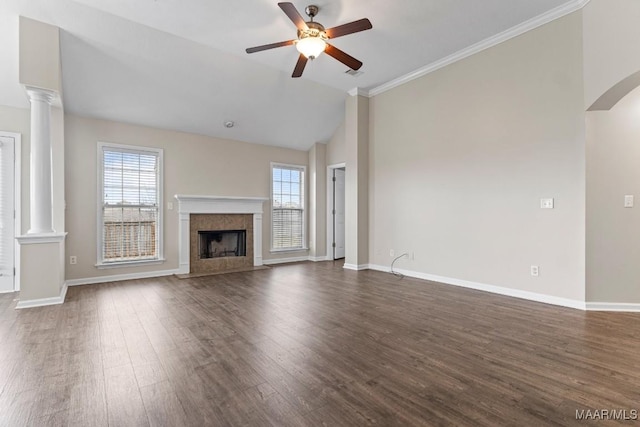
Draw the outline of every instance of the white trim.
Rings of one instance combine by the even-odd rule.
[[[16,306],[16,309],[20,309],[38,307],[62,304],[65,300],[68,287],[66,283],[64,283],[59,296],[39,299],[27,300],[19,300]]]
[[[103,172],[104,148],[111,149],[138,154],[152,154],[157,156],[158,167],[157,176],[157,210],[158,214],[156,227],[157,231],[157,261],[164,260],[164,246],[163,242],[164,230],[163,220],[164,214],[164,204],[163,200],[164,188],[163,184],[164,166],[163,155],[165,151],[161,148],[143,146],[127,145],[108,142],[98,141],[96,154],[97,158],[97,198],[96,196],[97,204],[96,218],[97,229],[96,266],[101,266],[105,264],[102,257],[103,253],[103,209],[104,205],[103,194],[103,184],[104,173]],[[125,262],[120,265],[125,268],[129,264]]]
[[[299,257],[283,258],[275,259],[263,260],[263,264],[266,265],[272,265],[279,264],[296,262],[309,261],[311,257],[305,256],[301,257]]]
[[[309,256],[308,259],[309,261],[314,262],[320,262],[329,261],[332,259],[328,256],[321,256],[315,257]]]
[[[370,97],[370,91],[368,91],[364,89],[359,87],[355,87],[347,92],[349,96],[359,96]]]
[[[583,301],[570,299],[527,291],[485,284],[452,278],[445,277],[424,273],[401,269],[393,269],[397,272],[409,277],[467,288],[508,296],[528,300],[576,309],[585,310],[585,302]],[[369,268],[376,271],[390,272],[389,267],[374,264],[370,264]]]
[[[213,202],[219,203],[242,202],[248,201],[249,202],[263,202],[269,200],[268,198],[260,197],[252,197],[230,196],[220,196],[198,195],[188,195],[176,194],[174,197],[180,202],[184,203]],[[246,213],[252,213],[255,211],[251,210]]]
[[[303,252],[305,252],[309,251],[309,247],[305,247],[301,248],[296,248],[276,249],[272,249],[268,252],[276,254],[283,253]]]
[[[253,266],[262,266],[262,225],[263,203],[269,199],[261,197],[240,197],[189,195],[175,194],[175,198],[178,202],[179,226],[179,274],[190,274],[190,214],[253,214],[253,233],[254,253]]]
[[[66,238],[67,232],[62,233],[55,233],[33,234],[29,234],[16,237],[16,239],[20,245],[40,244],[53,243],[58,243],[63,242]]]
[[[367,95],[361,93],[357,93],[365,96],[374,96],[428,74],[463,59],[516,37],[583,8],[590,0],[573,0],[504,31],[499,33],[420,68],[414,71],[380,85],[369,90]],[[347,93],[353,96],[352,90]]]
[[[344,269],[357,271],[366,270],[370,268],[371,267],[367,264],[357,265],[353,264],[349,264],[345,262],[345,263],[343,266]]]
[[[75,286],[95,284],[114,282],[118,281],[142,279],[159,277],[168,276],[180,273],[179,269],[173,269],[171,270],[163,270],[147,272],[131,273],[94,277],[88,278],[72,279],[66,280],[65,284],[69,286]]]
[[[307,195],[308,191],[307,184],[307,167],[304,165],[288,164],[276,162],[270,162],[270,173],[269,177],[270,187],[270,193],[269,198],[271,219],[269,235],[270,233],[270,252],[278,252],[301,251],[308,250],[307,239],[307,217],[308,213],[307,204]],[[279,168],[284,168],[297,169],[302,171],[301,181],[301,194],[303,210],[302,225],[302,248],[273,248],[273,213],[274,209],[273,204],[273,171],[274,167]]]
[[[14,209],[15,213],[14,222],[14,237],[22,235],[21,222],[21,186],[22,144],[21,133],[0,131],[0,136],[11,138],[14,140]],[[14,266],[15,270],[14,281],[14,291],[20,291],[20,286],[21,271],[20,268],[20,252],[18,239],[16,239],[14,243]]]
[[[107,269],[127,267],[133,267],[151,265],[156,265],[164,263],[167,259],[161,259],[137,260],[127,261],[112,262],[106,263],[101,263],[95,264],[95,267],[99,269]]]
[[[640,303],[623,303],[601,302],[586,302],[586,310],[591,311],[599,311],[622,312],[640,312]]]
[[[333,235],[334,234],[333,217],[334,188],[332,179],[333,177],[333,170],[341,168],[345,168],[346,172],[346,162],[342,162],[327,166],[327,180],[326,193],[327,197],[326,204],[326,230],[327,234],[326,236],[327,260],[334,260]]]

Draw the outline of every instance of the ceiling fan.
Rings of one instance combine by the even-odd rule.
[[[305,12],[311,20],[306,22],[291,2],[281,2],[277,4],[298,28],[298,39],[291,40],[254,47],[245,49],[248,54],[284,46],[295,45],[300,54],[291,77],[297,78],[301,76],[309,59],[313,60],[324,52],[347,66],[353,70],[357,70],[364,64],[360,61],[328,43],[327,40],[370,29],[372,28],[371,22],[366,18],[327,29],[319,23],[313,21],[319,10],[318,6],[310,5],[305,8]]]

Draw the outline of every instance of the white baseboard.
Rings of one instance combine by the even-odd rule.
[[[369,269],[371,267],[367,264],[358,265],[352,264],[345,263],[343,267],[344,269],[358,271]]]
[[[323,256],[313,257],[309,256],[308,260],[314,262],[321,262],[330,260],[327,256]]]
[[[442,283],[477,290],[508,296],[528,300],[576,309],[585,310],[585,302],[581,301],[515,289],[451,278],[413,271],[400,269],[393,269],[397,272],[409,277]],[[369,268],[378,271],[390,272],[389,267],[378,265],[369,265]]]
[[[64,283],[59,296],[47,298],[28,300],[19,300],[16,306],[16,309],[32,308],[53,305],[62,304],[65,300],[68,287],[66,283]]]
[[[175,274],[180,274],[180,269],[173,269],[171,270],[165,270],[145,272],[111,275],[77,279],[70,279],[66,281],[66,285],[71,286],[75,286],[91,284],[95,284],[111,282],[129,280],[150,278],[157,277],[167,276]]]
[[[311,260],[309,256],[303,256],[299,257],[284,258],[268,259],[263,259],[263,264],[266,265],[271,265],[287,263],[306,261],[307,261]]]
[[[586,302],[586,310],[591,311],[604,311],[627,312],[640,312],[640,303],[621,303],[599,302]]]

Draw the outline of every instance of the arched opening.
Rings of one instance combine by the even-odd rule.
[[[601,308],[607,308],[606,303],[621,302],[638,305],[640,299],[640,71],[617,84],[599,98],[586,113],[586,257],[587,301],[592,304],[605,303]]]
[[[640,71],[632,74],[619,82],[613,86],[603,94],[589,107],[588,111],[602,111],[609,110],[628,94],[640,85]]]

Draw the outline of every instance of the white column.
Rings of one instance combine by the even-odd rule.
[[[51,112],[51,103],[55,96],[54,92],[38,88],[28,87],[26,89],[31,105],[30,180],[30,227],[27,234],[47,234],[54,233],[53,223],[52,174],[52,152],[50,120]]]

